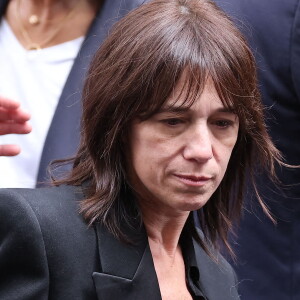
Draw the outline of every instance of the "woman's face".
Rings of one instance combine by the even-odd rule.
[[[146,121],[134,120],[130,132],[130,160],[129,175],[130,181],[138,196],[138,200],[141,205],[147,205],[162,212],[168,213],[197,210],[205,205],[220,183],[226,170],[230,157],[238,136],[239,122],[237,116],[224,107],[212,83],[208,81],[203,92],[191,107],[181,106],[184,100],[184,95],[179,97],[182,85],[180,81],[172,96],[166,102],[159,112]]]

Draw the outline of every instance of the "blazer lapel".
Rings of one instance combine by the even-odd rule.
[[[102,273],[94,272],[93,277],[98,299],[116,299],[129,300],[148,299],[157,300],[161,298],[157,277],[155,271],[152,257],[148,243],[147,237],[144,228],[140,232],[137,239],[137,235],[133,231],[127,230],[127,235],[137,241],[134,246],[125,244],[119,241],[102,226],[98,224],[96,228]]]
[[[193,242],[197,264],[199,268],[200,277],[199,280],[199,285],[205,296],[207,300],[222,300],[227,299],[236,300],[240,299],[237,293],[237,282],[236,277],[233,270],[226,260],[218,253],[214,253],[215,257],[216,255],[217,262],[213,261],[197,243],[194,239]]]
[[[81,95],[85,76],[90,62],[93,56],[107,35],[109,29],[113,24],[130,10],[138,5],[140,1],[108,0],[104,0],[101,8],[91,26],[85,40],[82,45],[80,52],[76,58],[61,95],[50,127],[45,142],[40,163],[37,181],[37,186],[42,186],[44,182],[50,181],[47,172],[47,168],[51,161],[70,157],[76,153],[80,137],[80,122],[82,109],[81,106]],[[52,172],[59,174],[71,168],[70,166],[64,166]]]

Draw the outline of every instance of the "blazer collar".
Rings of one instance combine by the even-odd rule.
[[[199,281],[198,283],[204,295],[206,300],[221,300],[225,299],[238,300],[239,298],[237,291],[237,282],[235,274],[232,268],[229,264],[215,249],[211,248],[210,247],[210,251],[214,254],[215,260],[212,259],[194,239],[193,242],[193,246],[195,253],[196,263],[199,269]],[[198,231],[203,239],[203,233],[199,230]]]
[[[134,247],[119,241],[102,225],[96,224],[96,230],[101,268],[101,272],[94,272],[92,275],[98,299],[120,299],[124,300],[141,299],[147,299],[156,300],[161,299],[161,295],[152,257],[144,227],[139,230],[135,228],[131,230],[127,228],[124,230],[128,237],[135,241]],[[203,292],[195,292],[200,296],[207,300],[234,299],[228,290],[228,284],[225,279],[224,286],[220,281],[224,280],[224,273],[229,271],[223,264],[221,260],[220,266],[213,261],[195,241],[185,236],[185,262],[187,265],[187,273],[190,267],[196,267],[199,271],[199,278],[196,283]]]
[[[95,284],[98,299],[120,299],[124,300],[141,299],[147,298],[155,300],[161,299],[160,291],[152,257],[150,250],[146,233],[143,227],[136,235],[136,230],[124,229],[127,236],[135,241],[135,245],[129,245],[119,241],[101,225],[97,223],[96,228],[101,267],[102,273],[94,272],[92,276]]]

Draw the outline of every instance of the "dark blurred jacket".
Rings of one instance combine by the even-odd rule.
[[[266,115],[270,133],[277,147],[282,151],[287,163],[300,165],[300,29],[300,0],[215,0],[215,2],[229,14],[242,30],[249,41],[257,60],[259,80],[263,102],[267,106]],[[266,217],[258,206],[253,195],[253,191],[248,191],[246,209],[238,234],[238,239],[232,243],[238,258],[236,269],[239,280],[239,289],[242,300],[292,300],[300,299],[300,169],[289,170],[285,168],[278,170],[279,179],[286,187],[278,189],[263,175],[258,175],[259,188],[264,200],[277,220],[276,226]]]

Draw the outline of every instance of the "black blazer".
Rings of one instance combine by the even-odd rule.
[[[287,162],[291,164],[300,165],[300,144],[299,140],[300,128],[300,0],[215,0],[224,10],[228,12],[243,30],[254,52],[258,66],[258,73],[263,103],[269,107],[266,111],[269,130],[277,147],[281,150]],[[300,169],[289,170],[284,168],[277,170],[280,181],[286,186],[281,189],[276,188],[265,176],[259,175],[258,180],[258,187],[264,200],[277,220],[276,226],[265,216],[260,207],[251,203],[256,201],[253,191],[249,191],[246,198],[247,206],[243,220],[240,225],[237,243],[231,243],[235,249],[239,264],[235,267],[240,281],[241,300],[266,300],[300,299],[300,173]]]
[[[140,232],[142,237],[135,246],[128,246],[118,241],[100,225],[93,227],[88,227],[78,212],[78,203],[83,197],[81,187],[62,186],[53,188],[29,189],[4,189],[0,191],[0,300],[41,300],[45,299],[62,300],[91,300],[95,299],[120,300],[146,299],[152,300],[161,299],[160,291],[148,242],[144,229]],[[206,298],[210,300],[238,300],[235,276],[229,264],[220,256],[218,265],[195,243],[191,241],[195,251],[196,262],[200,272],[200,279],[199,283]],[[135,233],[126,231],[131,237]]]
[[[90,28],[74,63],[62,92],[51,124],[48,132],[44,146],[40,163],[37,181],[44,182],[48,180],[48,176],[46,171],[50,162],[54,160],[73,156],[76,152],[79,141],[80,129],[81,107],[81,93],[85,75],[92,57],[105,38],[112,25],[127,13],[141,4],[146,1],[140,0],[103,0],[102,6]],[[0,0],[0,18],[4,15],[9,0]]]

